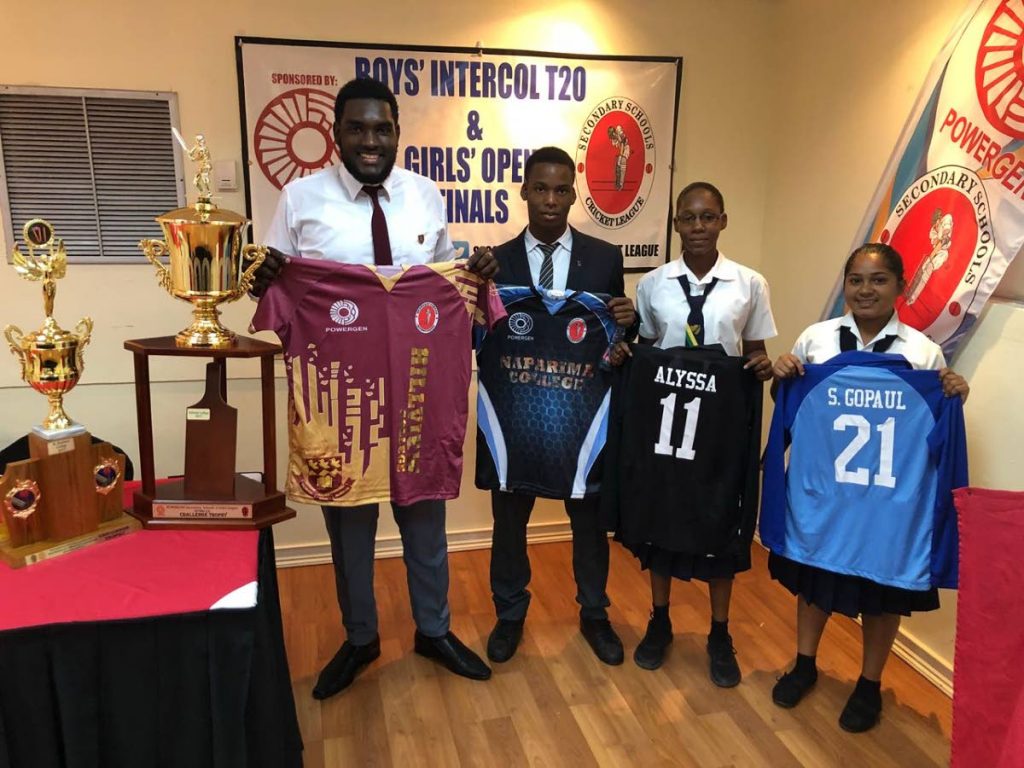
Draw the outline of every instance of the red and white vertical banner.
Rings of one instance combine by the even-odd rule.
[[[627,268],[654,268],[669,260],[672,170],[682,60],[678,58],[582,57],[505,50],[369,46],[237,37],[247,195],[257,240],[267,226],[284,183],[340,162],[332,135],[334,98],[340,86],[354,77],[369,77],[387,83],[398,99],[401,134],[397,165],[434,179],[444,195],[452,238],[460,252],[482,244],[497,244],[516,236],[527,223],[526,205],[519,197],[525,163],[531,151],[547,144],[565,149],[575,161],[577,201],[570,213],[570,224],[584,232],[619,245]]]
[[[980,0],[964,14],[936,60],[876,192],[855,243],[880,242],[891,244],[903,257],[908,288],[895,305],[902,321],[924,332],[950,356],[972,326],[1009,265],[1024,243],[1024,56],[1024,0]],[[844,312],[841,277],[831,296],[825,315],[833,317]]]

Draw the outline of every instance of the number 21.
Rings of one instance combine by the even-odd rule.
[[[843,414],[834,419],[833,426],[834,431],[844,431],[851,426],[857,429],[856,433],[851,441],[834,461],[835,475],[836,482],[866,486],[870,484],[868,468],[861,467],[851,471],[847,469],[848,464],[869,441],[871,437],[871,425],[865,417],[855,414]],[[895,430],[895,418],[890,416],[883,423],[875,426],[881,437],[878,473],[874,475],[873,480],[876,485],[893,489],[897,481],[892,472]]]

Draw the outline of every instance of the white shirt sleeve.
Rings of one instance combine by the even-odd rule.
[[[263,244],[274,248],[287,256],[300,256],[296,234],[290,224],[290,218],[291,208],[288,189],[284,188],[280,194],[274,215],[263,238]]]
[[[432,200],[430,200],[432,217],[439,227],[434,250],[432,261],[437,262],[450,261],[454,260],[459,256],[448,231],[446,210],[443,196],[438,188],[432,184],[433,190]],[[468,257],[470,253],[465,253],[463,257]]]
[[[792,350],[792,354],[796,357],[803,363],[808,363],[808,358],[809,348],[811,341],[810,327],[803,331],[797,339]]]
[[[742,333],[742,340],[752,341],[767,340],[777,336],[777,331],[770,306],[769,291],[767,281],[760,275],[755,275],[751,284],[751,300],[752,306]]]
[[[650,304],[649,291],[652,280],[641,279],[637,287],[637,292],[636,311],[640,319],[639,335],[647,339],[658,339],[659,335],[657,327]]]

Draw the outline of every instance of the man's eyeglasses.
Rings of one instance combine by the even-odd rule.
[[[723,214],[706,211],[699,214],[699,216],[692,213],[687,213],[675,216],[675,220],[682,225],[687,227],[691,227],[697,223],[698,219],[703,226],[710,226],[720,220]]]

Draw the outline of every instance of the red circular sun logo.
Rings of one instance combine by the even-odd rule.
[[[332,132],[335,97],[331,93],[309,88],[299,88],[279,94],[263,110],[256,122],[253,138],[253,153],[266,178],[278,189],[293,179],[305,176],[326,167],[339,160]]]
[[[1002,0],[985,29],[978,50],[975,69],[975,82],[979,103],[986,117],[995,128],[1016,139],[1024,139],[1024,60],[1021,53],[1024,48],[1024,26],[1019,15],[1019,3]]]

